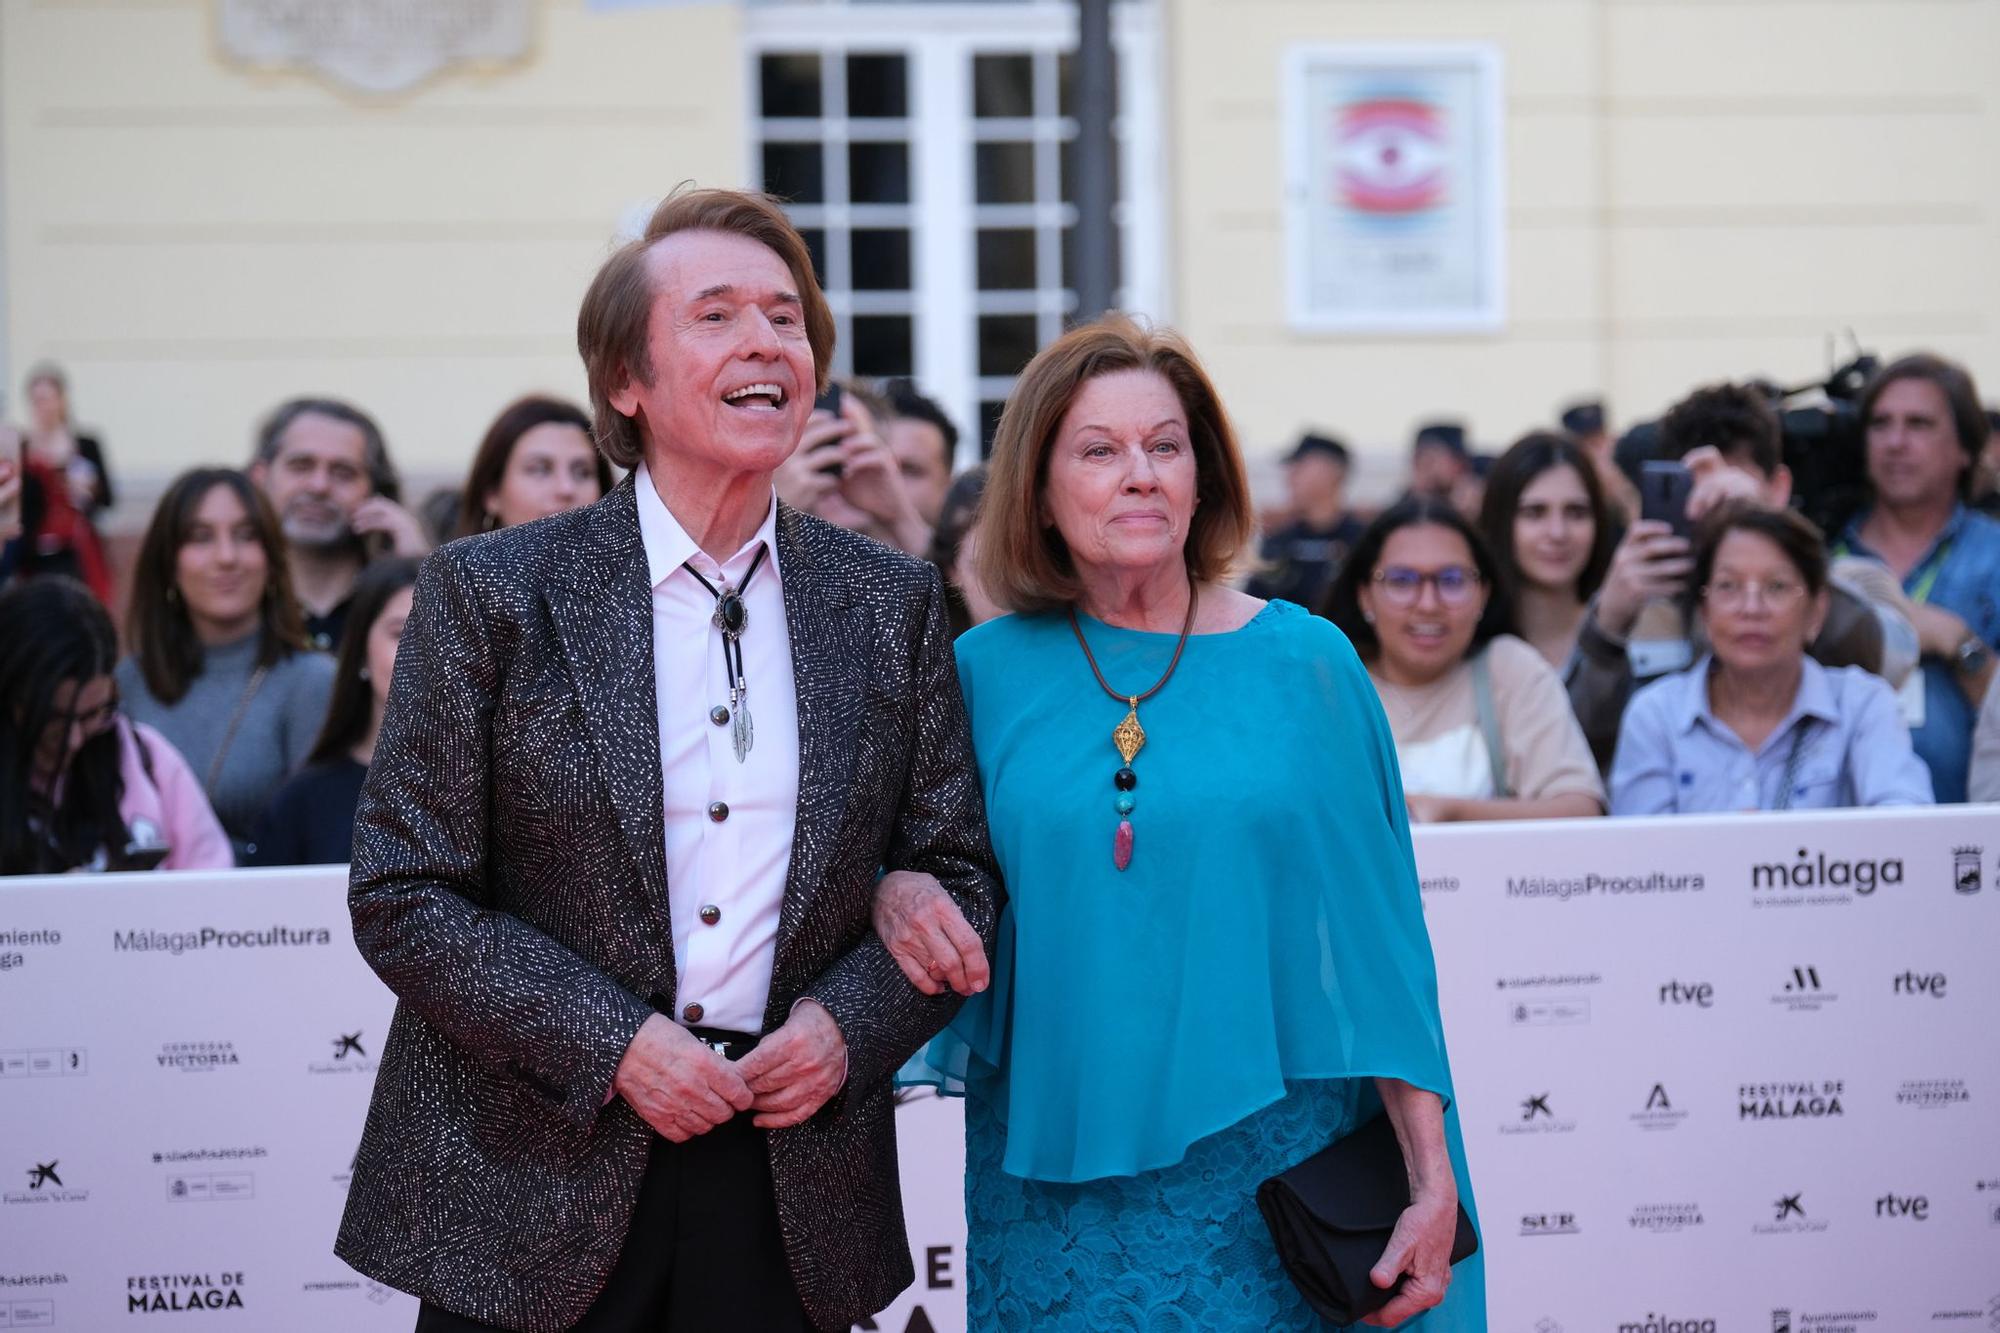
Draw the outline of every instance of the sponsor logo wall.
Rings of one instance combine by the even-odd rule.
[[[2000,1012],[2000,816],[1972,810],[1419,829],[1416,842],[1488,1265],[1492,1329],[1829,1333],[2000,1324],[2000,1143],[1991,1132],[2000,1067],[1990,1016]],[[347,1269],[330,1251],[392,1002],[350,944],[341,871],[0,881],[0,1153],[0,1328],[141,1326],[155,1318],[186,1329],[408,1330],[416,1303]],[[961,1119],[957,1102],[919,1095],[898,1112],[916,1284],[865,1326],[895,1333],[955,1333],[965,1327]]]
[[[1453,894],[1424,893],[1488,1266],[1490,1328],[1747,1333],[1980,1327],[2000,1306],[2000,1139],[1993,1131],[2000,1062],[1990,1017],[2000,1011],[2000,809],[1958,809],[1446,827],[1418,831],[1421,877],[1455,881]]]

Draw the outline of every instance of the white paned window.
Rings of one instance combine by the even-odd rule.
[[[962,463],[971,462],[990,434],[1014,377],[1035,351],[1060,333],[1077,306],[1072,274],[1076,217],[1075,16],[1070,4],[868,4],[757,5],[745,10],[751,104],[750,180],[788,200],[788,211],[809,242],[838,325],[837,373],[869,377],[910,375],[961,424]],[[1118,262],[1116,304],[1163,320],[1161,151],[1156,16],[1150,4],[1126,3],[1115,15]]]

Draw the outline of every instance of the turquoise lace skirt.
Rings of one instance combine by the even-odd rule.
[[[1033,1330],[1037,1333],[1264,1333],[1268,1330],[1325,1330],[1335,1328],[1314,1313],[1285,1276],[1253,1198],[1258,1182],[1297,1163],[1355,1127],[1361,1085],[1352,1080],[1289,1084],[1285,1098],[1192,1145],[1181,1163],[1159,1170],[1074,1184],[1026,1180],[1001,1171],[1005,1137],[976,1081],[967,1088],[968,1330]],[[1451,1301],[1405,1327],[1433,1332],[1485,1329],[1483,1310],[1456,1312]]]

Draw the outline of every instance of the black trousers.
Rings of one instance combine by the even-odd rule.
[[[681,1145],[655,1135],[626,1240],[604,1288],[571,1333],[713,1333],[716,1329],[763,1333],[814,1333],[791,1278],[779,1226],[764,1133],[752,1125],[752,1113],[746,1112]],[[499,1328],[423,1303],[414,1333],[503,1333]],[[724,1052],[733,1059],[745,1054],[755,1039],[739,1038]],[[700,1032],[700,1036],[726,1039],[727,1034]]]

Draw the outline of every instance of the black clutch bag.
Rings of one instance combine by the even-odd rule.
[[[1391,1121],[1385,1113],[1292,1168],[1259,1184],[1255,1198],[1286,1272],[1314,1309],[1335,1324],[1353,1324],[1388,1304],[1399,1287],[1386,1290],[1376,1287],[1368,1275],[1387,1247],[1397,1219],[1410,1202],[1406,1166]],[[1476,1252],[1479,1243],[1471,1220],[1461,1204],[1450,1261],[1455,1265]]]

